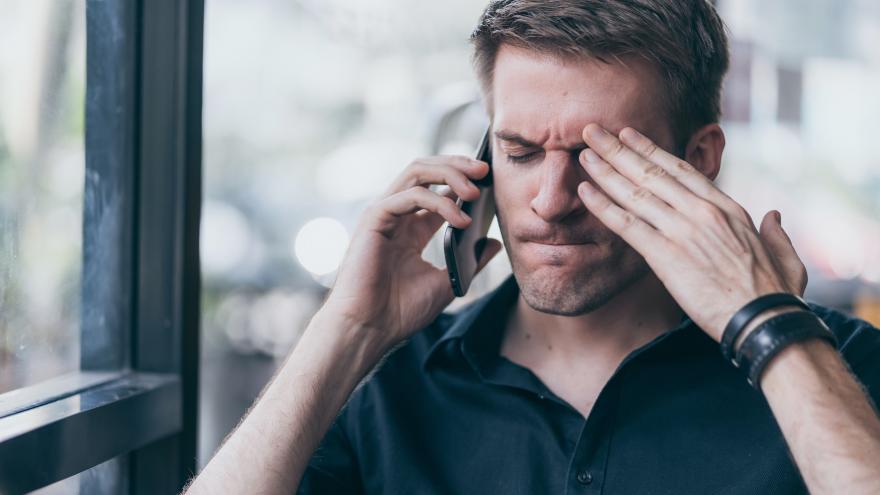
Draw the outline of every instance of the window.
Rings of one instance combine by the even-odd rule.
[[[83,181],[85,173],[83,106],[85,95],[85,25],[84,2],[32,2],[22,0],[5,3],[0,23],[0,47],[29,46],[28,50],[3,49],[0,53],[0,393],[32,384],[79,369],[79,326],[81,294]]]
[[[13,28],[30,15],[51,19],[48,40],[65,48],[45,63],[59,94],[38,93],[57,100],[42,103],[59,128],[40,127],[35,135],[49,164],[72,156],[66,175],[38,174],[32,191],[17,191],[24,201],[55,207],[57,201],[74,214],[63,217],[54,228],[74,247],[33,245],[42,251],[35,270],[48,270],[44,265],[64,258],[69,273],[63,286],[67,335],[58,339],[64,352],[51,357],[67,364],[59,372],[18,381],[0,396],[0,493],[20,493],[42,488],[43,493],[178,493],[194,470],[198,335],[198,229],[200,194],[202,3],[113,0],[82,0],[58,2],[16,2],[2,13]],[[22,203],[10,201],[5,191],[18,188],[31,164],[6,166],[0,169],[2,228],[22,222],[8,213]],[[10,319],[1,319],[4,339],[12,332],[31,332],[43,315],[24,314],[20,304]],[[16,28],[2,34],[5,46],[17,46],[27,56],[38,53]],[[60,75],[61,55],[80,60],[79,84],[70,68]],[[52,223],[37,235],[41,243],[52,244]],[[23,366],[41,366],[46,356],[31,356]],[[14,273],[34,277],[45,272],[23,272],[21,255]],[[4,235],[0,247],[24,242],[20,235],[12,242]],[[61,134],[71,120],[77,133]],[[73,253],[62,256],[51,250],[64,248]],[[14,121],[12,132],[29,129]],[[12,76],[4,69],[0,83]],[[66,194],[53,196],[56,187]]]

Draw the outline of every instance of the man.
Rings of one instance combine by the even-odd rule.
[[[701,0],[503,0],[490,3],[474,33],[475,63],[492,125],[494,190],[500,226],[514,273],[497,289],[457,314],[440,313],[454,297],[445,272],[420,259],[423,247],[444,221],[462,228],[471,221],[451,201],[457,196],[473,201],[479,194],[472,181],[488,174],[487,164],[463,157],[432,157],[414,161],[363,215],[329,297],[270,386],[190,488],[192,493],[351,493],[806,493],[880,493],[880,421],[873,403],[880,394],[880,334],[867,323],[811,303],[808,311],[789,304],[770,308],[749,322],[732,345],[741,352],[771,319],[785,314],[818,315],[836,334],[837,347],[818,337],[788,342],[749,385],[743,372],[721,356],[718,343],[730,318],[752,300],[771,293],[803,294],[807,275],[776,214],[766,214],[758,230],[740,205],[714,186],[725,141],[718,123],[720,84],[728,64],[724,29],[713,8]],[[480,268],[502,248],[496,240],[488,242]],[[430,184],[448,184],[446,195],[428,190]]]

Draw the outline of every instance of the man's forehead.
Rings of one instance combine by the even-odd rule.
[[[578,138],[584,126],[594,121],[615,132],[627,126],[645,129],[656,124],[657,112],[661,106],[657,99],[661,97],[655,83],[656,77],[649,63],[631,59],[607,63],[594,59],[563,60],[533,51],[502,44],[496,59],[492,94],[494,114],[493,128],[513,131],[527,138],[537,140],[557,138],[566,141]]]

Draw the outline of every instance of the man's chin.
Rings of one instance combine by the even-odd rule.
[[[632,267],[627,270],[604,270],[600,267],[586,267],[579,271],[566,267],[543,265],[524,273],[515,273],[522,297],[531,308],[544,313],[565,316],[576,316],[589,313],[603,306],[614,297],[625,290],[649,271],[647,265]]]

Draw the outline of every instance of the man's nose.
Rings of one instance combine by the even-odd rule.
[[[537,193],[530,203],[532,210],[548,223],[557,223],[570,216],[576,216],[584,212],[586,208],[577,193],[577,185],[586,179],[587,175],[578,161],[578,154],[561,151],[546,152],[545,161],[541,164],[541,168]]]

